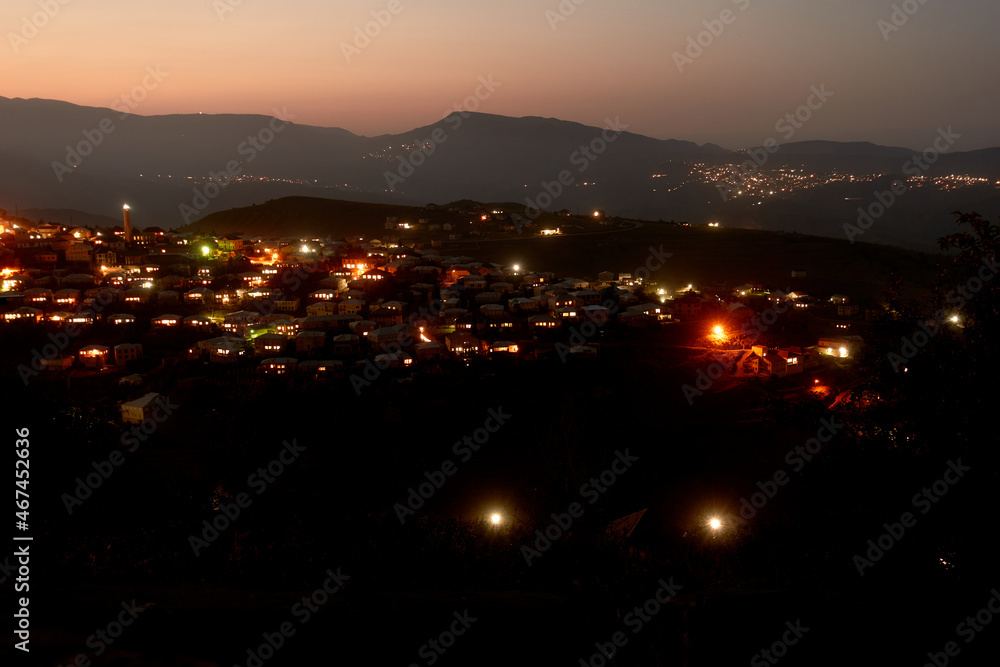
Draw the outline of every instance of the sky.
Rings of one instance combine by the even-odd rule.
[[[728,148],[761,145],[766,139],[862,141],[920,149],[931,146],[939,128],[951,126],[960,136],[960,151],[1000,145],[1000,43],[994,32],[1000,21],[1000,3],[990,0],[826,0],[426,0],[5,0],[0,7],[0,96],[56,99],[89,106],[127,105],[136,114],[284,112],[297,123],[343,128],[364,136],[403,132],[435,122],[455,108],[513,116],[544,116],[599,126],[615,116],[633,132],[653,137],[715,143]],[[776,122],[799,109],[800,119],[791,138]],[[813,88],[828,91],[823,100],[810,94]],[[489,91],[479,81],[493,81]]]

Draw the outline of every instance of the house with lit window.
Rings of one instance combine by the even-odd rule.
[[[111,351],[109,347],[101,345],[92,345],[79,349],[78,357],[82,365],[89,368],[101,368],[107,365],[110,357]]]
[[[185,303],[193,305],[209,305],[213,303],[215,298],[215,293],[210,289],[206,287],[197,287],[185,293],[183,297]]]
[[[280,354],[284,348],[287,341],[287,336],[283,334],[273,333],[268,333],[259,336],[254,339],[254,350],[256,356],[275,356]]]
[[[57,291],[53,293],[53,301],[56,305],[66,307],[73,307],[80,301],[81,293],[79,289],[65,288]]]
[[[262,374],[269,376],[281,376],[291,374],[296,372],[298,364],[298,359],[287,357],[265,358],[260,364],[259,369]]]
[[[121,326],[135,324],[136,320],[136,316],[131,314],[123,313],[117,313],[119,314],[114,314],[108,317],[106,321],[112,325]]]
[[[182,316],[175,314],[165,314],[156,317],[151,320],[152,327],[157,328],[175,328],[180,326],[183,320]]]
[[[242,334],[245,328],[260,321],[260,316],[259,312],[241,310],[225,315],[222,327],[228,332]]]
[[[27,306],[23,306],[11,311],[7,312],[3,315],[5,322],[20,322],[41,323],[43,316],[43,310]]]
[[[456,332],[445,337],[445,343],[446,347],[451,354],[461,357],[470,357],[479,355],[482,350],[482,344],[480,340],[471,334],[462,332]]]

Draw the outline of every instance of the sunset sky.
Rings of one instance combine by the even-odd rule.
[[[57,99],[90,106],[108,106],[141,84],[149,66],[170,74],[133,111],[143,115],[178,113],[269,113],[284,107],[297,123],[339,127],[367,136],[405,131],[434,122],[474,92],[482,75],[502,84],[477,110],[512,116],[547,116],[599,126],[607,116],[618,116],[635,132],[659,138],[712,142],[731,148],[759,144],[775,134],[775,122],[805,102],[811,86],[825,85],[834,95],[793,138],[867,141],[923,149],[933,141],[940,125],[962,134],[961,151],[1000,145],[997,27],[1000,7],[994,0],[836,0],[578,0],[571,15],[559,15],[560,0],[513,0],[491,3],[450,0],[400,0],[398,14],[385,12],[391,0],[142,0],[6,0],[0,8],[5,43],[0,48],[0,96]],[[703,34],[704,52],[679,69],[673,57],[725,10],[733,13],[717,38]],[[354,43],[356,29],[371,21],[373,10],[392,19],[349,63],[341,45]],[[886,39],[877,21],[889,21],[895,5],[919,8]],[[40,13],[45,4],[60,8],[51,19]]]

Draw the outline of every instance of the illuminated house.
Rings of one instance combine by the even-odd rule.
[[[107,320],[110,324],[118,326],[134,324],[136,322],[136,318],[133,314],[120,313],[109,316]]]
[[[51,303],[54,297],[52,290],[44,288],[30,288],[23,290],[24,300],[25,303],[35,305],[45,305]]]
[[[561,320],[551,314],[538,314],[540,315],[531,316],[528,321],[530,326],[535,329],[553,329],[560,328],[562,324]]]
[[[455,333],[445,337],[445,344],[449,352],[457,356],[464,357],[471,357],[480,354],[482,349],[480,340],[476,337],[468,333]]]
[[[815,349],[822,355],[840,358],[849,358],[855,356],[860,348],[861,342],[861,338],[857,336],[847,336],[840,338],[820,338]]]
[[[297,322],[284,319],[280,319],[273,322],[276,332],[291,336],[296,334],[300,328]]]
[[[242,334],[245,328],[249,325],[259,322],[261,316],[256,312],[242,310],[225,315],[223,325],[223,329],[229,332]]]
[[[263,285],[265,281],[265,277],[261,273],[255,272],[246,272],[240,274],[240,278],[244,286],[249,288],[256,287]]]
[[[566,308],[572,308],[579,305],[577,299],[573,296],[567,293],[554,295],[548,295],[547,302],[548,309],[553,312]]]
[[[181,325],[183,319],[180,315],[174,314],[165,314],[154,318],[151,321],[151,325],[155,328],[159,327],[163,328],[178,327]]]
[[[785,373],[789,375],[801,373],[805,365],[805,359],[802,354],[791,349],[779,349],[776,354],[785,360]]]
[[[788,371],[787,359],[776,350],[765,345],[753,345],[751,354],[744,360],[744,364],[748,364],[755,373],[783,377]],[[796,357],[796,366],[798,363],[798,359]]]
[[[153,417],[154,411],[158,406],[157,399],[161,398],[159,393],[149,393],[144,396],[131,402],[125,402],[120,405],[121,416],[124,423],[140,424]]]
[[[124,303],[135,305],[147,304],[151,298],[151,292],[148,290],[140,288],[130,288],[123,293],[122,295]]]
[[[414,360],[404,352],[395,352],[393,353],[386,353],[375,355],[374,362],[379,368],[399,368],[412,365]]]
[[[495,341],[490,347],[490,354],[503,354],[516,355],[519,353],[520,349],[519,345],[513,341],[503,341]]]
[[[279,376],[293,373],[297,370],[298,362],[295,358],[277,357],[263,360],[258,368],[263,374],[271,376]]]
[[[56,291],[53,295],[53,300],[56,305],[63,306],[75,306],[79,301],[81,294],[80,290],[68,288]]]
[[[216,293],[215,298],[216,303],[223,305],[234,305],[240,303],[243,293],[241,290],[233,289],[224,289]]]
[[[6,322],[23,322],[40,323],[43,317],[43,311],[36,308],[26,306],[22,306],[12,311],[5,313],[3,317]]]
[[[570,322],[578,321],[581,311],[574,307],[566,307],[557,309],[554,314],[555,316],[563,321]]]
[[[97,368],[105,367],[109,359],[111,351],[109,347],[101,345],[93,345],[80,349],[78,357],[84,367]]]
[[[273,333],[268,333],[259,336],[254,339],[254,345],[255,355],[260,356],[274,356],[280,354],[285,346],[288,337],[283,334]]]
[[[337,299],[339,295],[337,290],[333,289],[322,289],[313,292],[308,295],[308,298],[311,303],[315,303],[327,301],[333,301]]]
[[[365,320],[359,319],[350,323],[348,326],[352,333],[362,337],[366,336],[371,332],[378,328],[378,325],[370,320]]]
[[[114,347],[114,351],[115,365],[122,366],[130,362],[142,359],[143,355],[143,348],[141,344],[119,344]]]
[[[195,315],[188,316],[183,319],[183,327],[200,328],[206,328],[212,326],[212,321],[207,317]]]
[[[299,363],[297,368],[298,372],[312,377],[318,379],[322,379],[328,377],[342,377],[344,374],[344,365],[342,361],[336,360],[324,360],[320,361],[314,360],[308,360]]]
[[[213,291],[205,287],[198,287],[189,291],[184,294],[184,300],[186,304],[203,305],[208,305],[214,302],[215,294]]]

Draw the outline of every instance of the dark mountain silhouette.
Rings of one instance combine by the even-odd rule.
[[[766,202],[724,201],[714,184],[689,178],[692,164],[740,164],[755,151],[730,151],[714,145],[653,138],[548,118],[516,118],[476,113],[457,113],[404,134],[363,137],[341,129],[313,127],[259,115],[169,115],[148,117],[48,100],[0,99],[0,208],[28,210],[57,221],[92,214],[117,218],[122,201],[132,204],[135,225],[176,228],[208,214],[288,196],[305,196],[413,206],[464,199],[534,203],[551,210],[566,208],[579,213],[599,207],[615,215],[649,219],[720,220],[731,225],[843,236],[843,225],[857,220],[857,207],[874,201],[874,192],[889,185],[918,151],[859,142],[810,141],[787,144],[768,156],[763,169],[797,168],[824,173],[832,171],[883,175],[885,182],[822,186]],[[951,224],[950,211],[978,206],[981,214],[994,218],[1000,211],[1000,149],[945,153],[925,174],[929,176],[968,174],[988,179],[991,184],[945,191],[908,191],[866,234],[865,240],[927,248]]]

